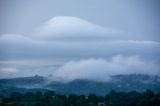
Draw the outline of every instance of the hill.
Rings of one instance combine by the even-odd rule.
[[[70,82],[66,83],[59,81],[48,81],[48,77],[37,76],[29,77],[18,78],[6,79],[1,79],[0,82],[0,92],[9,94],[10,93],[18,90],[22,92],[32,91],[36,91],[41,90],[39,91],[53,90],[60,93],[67,94],[72,94],[70,93],[79,94],[87,94],[94,93],[98,95],[103,95],[107,93],[112,90],[121,91],[133,91],[133,90],[141,92],[145,91],[148,89],[149,89],[155,92],[160,92],[160,77],[158,76],[153,76],[137,74],[133,74],[131,75],[122,75],[112,76],[111,80],[110,80],[106,82],[91,81],[91,80],[80,79],[74,80]]]

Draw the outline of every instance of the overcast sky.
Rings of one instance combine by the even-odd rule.
[[[129,74],[137,73],[140,74],[159,74],[160,40],[159,33],[160,35],[160,11],[160,4],[159,0],[85,0],[13,0],[1,0],[0,3],[0,45],[0,78],[23,76],[31,76],[36,74],[41,75],[47,75],[51,74],[56,78],[68,79],[68,81],[81,78],[86,79],[103,80],[107,80],[106,75]],[[77,75],[69,73],[75,73],[76,70]],[[101,77],[101,79],[97,78]]]

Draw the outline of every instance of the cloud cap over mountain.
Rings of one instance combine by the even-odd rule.
[[[121,30],[110,28],[100,26],[92,23],[83,19],[71,16],[57,16],[55,17],[54,17],[43,24],[38,28],[36,29],[32,35],[32,37],[36,39],[47,40],[67,40],[71,41],[76,40],[96,40],[94,41],[101,40],[147,40],[141,36],[135,35],[134,36],[130,34],[130,35],[126,32],[121,31]]]

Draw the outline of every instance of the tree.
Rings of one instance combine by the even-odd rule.
[[[86,106],[87,105],[87,101],[85,95],[82,95],[78,96],[76,103],[76,106]]]
[[[75,106],[78,96],[74,94],[70,94],[72,95],[69,95],[68,99],[69,103],[70,104],[74,104]]]
[[[115,104],[113,105],[117,104],[118,99],[117,96],[117,92],[114,90],[110,91],[111,92],[107,95],[106,96],[106,105],[112,105]]]
[[[25,92],[23,99],[24,97],[24,101],[29,102],[33,102],[34,100],[33,96],[34,96],[33,92],[27,92],[26,94]]]
[[[96,95],[94,94],[89,94],[88,97],[88,102],[91,104],[96,104],[97,106],[98,100],[98,99]]]
[[[11,93],[10,97],[11,97],[13,101],[19,101],[23,99],[23,97],[22,99],[23,95],[17,92],[12,92],[14,93]]]
[[[55,92],[53,91],[46,91],[44,94],[44,95],[53,96],[55,95]]]
[[[146,99],[150,99],[155,96],[154,92],[150,90],[146,90],[145,97],[146,95]]]
[[[54,99],[51,101],[51,106],[66,106],[66,96],[59,95],[55,95]]]
[[[35,106],[41,106],[42,93],[38,91],[36,92],[35,92],[34,96]]]

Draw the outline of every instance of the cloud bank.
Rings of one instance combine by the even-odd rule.
[[[94,41],[74,41],[70,42],[62,41],[47,41],[37,40],[24,36],[20,35],[16,35],[9,34],[5,35],[0,36],[0,45],[1,45],[0,49],[1,53],[0,58],[52,58],[57,57],[74,58],[84,58],[89,57],[87,58],[94,57],[99,57],[103,58],[119,54],[126,55],[138,55],[145,58],[155,59],[159,59],[158,54],[159,56],[160,50],[160,43],[155,41],[148,41],[128,40],[116,40],[98,41],[100,40]]]
[[[56,71],[53,73],[53,77],[54,79],[58,79],[62,81],[67,82],[78,79],[84,79],[100,81],[108,81],[110,78],[110,76],[117,75],[136,74],[140,74],[155,75],[159,75],[160,73],[159,69],[160,69],[159,65],[152,62],[146,61],[142,59],[137,56],[127,57],[119,55],[115,56],[113,56],[113,57],[107,60],[103,59],[90,59],[78,61],[72,61],[67,63],[61,67]]]
[[[78,79],[84,79],[98,81],[107,81],[111,80],[111,76],[118,75],[138,74],[156,75],[160,74],[159,68],[160,69],[159,63],[155,63],[155,61],[147,61],[143,59],[138,56],[127,56],[117,55],[107,59],[101,58],[93,58],[77,60],[68,61],[62,64],[57,66],[57,62],[56,64],[52,61],[46,64],[38,64],[38,62],[33,62],[36,64],[30,64],[29,62],[27,66],[24,62],[23,64],[14,63],[16,62],[9,63],[13,65],[8,65],[6,62],[4,66],[0,66],[0,78],[23,77],[36,75],[45,76],[53,75],[49,77],[50,82],[51,81],[56,81],[69,82]]]

